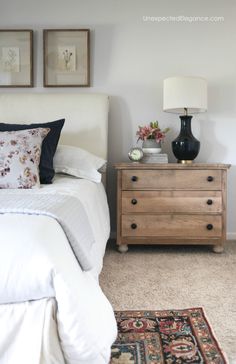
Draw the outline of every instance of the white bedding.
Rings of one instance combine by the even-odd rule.
[[[21,195],[42,194],[46,195],[51,194],[67,194],[70,196],[78,198],[82,204],[91,223],[91,227],[96,243],[93,245],[91,253],[94,264],[92,271],[96,278],[102,269],[102,262],[107,241],[109,237],[110,229],[109,211],[108,208],[106,195],[102,183],[94,183],[87,180],[75,178],[70,176],[62,175],[56,175],[53,184],[49,185],[41,185],[41,188],[36,190],[29,189],[19,190],[0,190],[0,202],[1,200],[1,195],[7,196],[8,195]],[[35,231],[37,231],[38,238],[41,239],[40,233],[41,234],[48,230],[45,226],[41,227],[40,219],[36,216],[32,215],[30,223],[29,222],[29,216],[25,216],[23,215],[14,217],[14,214],[6,214],[1,216],[0,225],[4,226],[4,231],[1,232],[0,238],[8,240],[18,239],[18,230],[9,228],[19,223],[18,227],[24,231],[23,238],[25,239],[32,234],[35,235]],[[47,225],[50,225],[50,219],[47,219]]]
[[[65,362],[60,353],[61,348],[67,364],[108,364],[110,355],[110,347],[116,336],[116,325],[112,309],[98,285],[98,275],[102,267],[102,261],[109,232],[109,215],[105,192],[102,185],[91,182],[70,177],[57,177],[52,185],[43,186],[40,190],[41,194],[56,193],[65,193],[79,197],[89,218],[96,241],[92,248],[95,263],[93,269],[87,272],[82,271],[71,249],[64,232],[56,220],[46,216],[13,214],[0,215],[0,328],[3,324],[4,330],[0,330],[0,364],[10,363],[38,364],[61,363]],[[26,330],[28,318],[32,312],[38,312],[34,317],[33,328]],[[57,315],[57,328],[53,322],[53,313],[56,309]],[[34,348],[34,356],[30,355],[29,347]],[[34,191],[25,190],[20,192],[30,194]],[[50,330],[54,330],[54,335],[46,335]],[[3,189],[0,193],[1,201],[1,193],[11,193]],[[52,336],[56,341],[51,344]],[[57,340],[57,329],[59,340]]]
[[[87,180],[61,175],[56,175],[53,185],[43,185],[41,189],[41,193],[45,193],[46,190],[55,193],[62,192],[77,196],[83,204],[89,219],[92,223],[91,226],[95,237],[96,243],[93,247],[92,253],[93,257],[94,265],[93,271],[96,276],[101,272],[103,257],[105,252],[106,244],[110,234],[110,218],[106,194],[102,183],[94,183]]]

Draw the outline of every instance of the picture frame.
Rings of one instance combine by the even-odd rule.
[[[90,87],[90,29],[43,29],[44,71],[44,87]]]
[[[0,87],[33,87],[33,30],[25,29],[0,29]]]

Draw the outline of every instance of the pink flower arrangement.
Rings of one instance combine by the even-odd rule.
[[[163,141],[166,135],[166,134],[170,129],[171,128],[166,128],[163,130],[161,130],[159,126],[158,121],[153,121],[155,122],[150,122],[150,124],[146,126],[139,126],[139,130],[136,133],[137,137],[138,135],[138,139],[137,141],[141,140],[144,141],[150,139],[154,139],[158,142],[159,142]]]

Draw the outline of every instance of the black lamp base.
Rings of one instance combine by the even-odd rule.
[[[192,162],[197,156],[199,152],[200,148],[200,143],[193,135],[191,129],[191,122],[192,116],[186,115],[182,115],[180,116],[181,122],[181,128],[179,136],[172,142],[172,148],[173,152],[179,163],[187,164],[192,163]]]

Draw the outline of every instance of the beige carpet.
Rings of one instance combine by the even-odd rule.
[[[104,260],[104,267],[100,279],[102,288],[115,310],[125,310],[140,309],[144,310],[167,309],[176,309],[203,306],[217,338],[228,357],[230,364],[236,364],[236,242],[228,242],[224,254],[216,254],[208,247],[189,247],[131,246],[126,254],[117,253],[114,244],[109,245]]]

